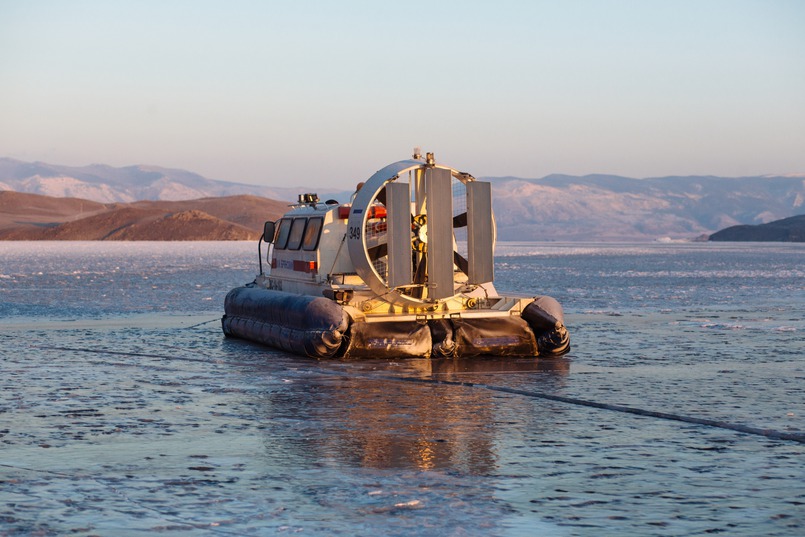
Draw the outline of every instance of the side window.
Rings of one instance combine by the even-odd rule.
[[[285,249],[288,241],[292,221],[288,218],[284,218],[280,220],[274,244],[275,249]]]
[[[302,248],[307,251],[311,251],[316,249],[318,245],[324,218],[320,217],[313,217],[309,219],[304,235],[302,244]]]
[[[288,239],[287,248],[291,250],[299,250],[304,234],[305,226],[307,219],[302,217],[293,219],[293,221]]]

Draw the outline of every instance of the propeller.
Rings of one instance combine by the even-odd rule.
[[[392,301],[422,306],[454,297],[463,286],[485,283],[493,280],[493,259],[494,225],[491,206],[491,187],[489,183],[476,181],[472,176],[447,167],[420,160],[406,160],[387,166],[368,179],[355,197],[348,221],[347,238],[349,253],[357,272],[374,291]],[[458,230],[467,235],[466,246],[456,239]]]

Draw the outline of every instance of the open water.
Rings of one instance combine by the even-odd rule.
[[[258,267],[254,243],[20,243],[0,243],[0,535],[433,535],[446,536],[805,535],[805,445],[801,441],[805,423],[805,244],[498,244],[496,263],[497,289],[554,296],[564,304],[574,350],[562,359],[317,362],[222,336],[219,323],[226,291],[252,279]],[[751,428],[748,432],[620,411],[624,407]],[[778,432],[794,435],[795,440],[774,438]]]

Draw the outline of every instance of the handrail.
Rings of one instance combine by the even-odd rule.
[[[263,241],[264,235],[262,233],[258,242],[258,253],[259,269],[259,273],[262,277],[263,273],[264,275],[262,263],[262,258],[261,245]]]

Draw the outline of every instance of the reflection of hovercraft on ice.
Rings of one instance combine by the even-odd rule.
[[[311,357],[341,357],[462,356],[485,355],[512,356],[564,355],[570,348],[560,303],[550,297],[499,296],[493,285],[493,254],[495,230],[492,212],[490,183],[477,181],[470,175],[435,163],[431,153],[423,160],[416,151],[413,159],[390,164],[373,175],[357,192],[351,205],[319,202],[315,194],[300,195],[299,202],[277,222],[267,222],[259,244],[260,272],[253,283],[231,290],[225,299],[224,333]],[[268,242],[267,267],[263,270],[261,242]]]

